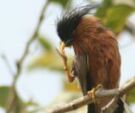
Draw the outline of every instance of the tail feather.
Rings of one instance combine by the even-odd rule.
[[[87,113],[99,113],[99,111],[98,106],[94,103],[88,105],[88,109]]]
[[[95,107],[94,103],[90,104],[88,106],[88,112],[86,113],[95,113]]]
[[[124,113],[124,105],[121,99],[119,97],[118,103],[118,107],[115,111],[114,113]]]

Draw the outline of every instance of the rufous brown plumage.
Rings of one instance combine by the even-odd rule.
[[[99,84],[102,84],[105,89],[109,89],[116,88],[119,86],[121,60],[118,47],[118,43],[116,39],[114,34],[109,30],[103,26],[98,18],[89,14],[89,10],[90,10],[97,7],[99,5],[87,5],[87,6],[72,10],[72,11],[65,14],[62,19],[58,21],[57,27],[57,31],[60,38],[67,47],[72,46],[74,50],[75,54],[72,68],[72,72],[76,78],[77,77],[79,80],[80,84],[83,94],[86,95],[88,91],[95,87]],[[101,108],[107,104],[110,100],[112,98],[107,98],[109,99],[104,99],[101,101],[97,103],[93,103],[88,105],[88,113],[99,113],[101,112]],[[116,110],[115,113],[122,113],[122,109],[118,110]]]

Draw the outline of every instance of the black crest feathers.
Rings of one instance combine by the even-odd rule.
[[[100,4],[89,4],[91,5],[87,5],[76,8],[70,11],[65,13],[62,18],[58,21],[57,26],[57,31],[58,35],[63,42],[64,42],[66,46],[70,46],[72,43],[73,38],[72,35],[73,32],[76,28],[80,21],[83,16],[89,13],[89,11],[100,6]]]

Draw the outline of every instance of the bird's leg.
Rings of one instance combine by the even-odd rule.
[[[103,88],[103,85],[102,84],[98,84],[96,87],[91,90],[87,92],[88,96],[91,97],[95,105],[97,105],[95,93],[97,90]],[[98,106],[95,106],[95,113],[99,113]]]
[[[98,84],[96,87],[91,90],[87,92],[88,96],[90,96],[94,102],[95,103],[96,103],[96,99],[95,92],[99,89],[103,88],[103,85],[102,84]]]
[[[64,70],[68,78],[69,82],[72,82],[74,80],[75,76],[73,76],[69,70],[67,63],[67,56],[65,54],[65,50],[64,52],[65,46],[66,45],[62,42],[61,41],[60,48],[60,52],[58,49],[57,51],[61,57],[63,61],[64,65]]]

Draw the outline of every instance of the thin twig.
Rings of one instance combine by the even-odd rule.
[[[16,81],[17,83],[18,78],[20,75],[22,71],[22,67],[25,60],[29,52],[30,47],[34,40],[38,37],[38,33],[42,24],[42,23],[44,19],[44,13],[47,8],[48,4],[50,3],[49,0],[47,0],[43,6],[43,7],[40,14],[38,22],[36,26],[35,30],[27,43],[21,58],[17,61],[16,66],[17,70],[14,76],[13,82],[11,87],[11,91],[10,92],[8,101],[7,105],[7,109],[6,113],[8,113],[12,112],[13,108],[15,107],[14,103],[16,103],[15,101],[17,97],[17,93],[15,89]]]
[[[10,74],[13,75],[14,73],[11,67],[8,59],[6,55],[4,54],[2,54],[1,57],[5,63],[8,69]]]
[[[23,63],[27,56],[31,45],[36,38],[38,37],[38,33],[42,24],[42,23],[44,19],[44,13],[47,8],[48,4],[50,3],[49,0],[47,0],[42,9],[40,14],[38,22],[36,26],[35,30],[27,43],[25,49],[24,48],[24,53],[23,53],[21,58],[19,58],[21,59],[17,61],[16,66],[17,64],[17,69],[18,71],[15,76],[16,80],[18,78],[18,74],[19,76],[22,70],[22,67]]]
[[[99,89],[95,92],[96,101],[100,101],[101,98],[112,97],[119,96],[119,95],[121,96],[128,92],[130,90],[135,87],[135,76],[134,78],[129,81],[129,82],[124,84],[123,86],[118,89],[113,89],[109,90]],[[46,113],[63,113],[71,111],[81,107],[88,104],[92,103],[94,101],[92,97],[88,95],[86,95],[84,96],[79,98],[69,103],[64,105],[58,106],[56,108],[52,109],[48,112]]]

